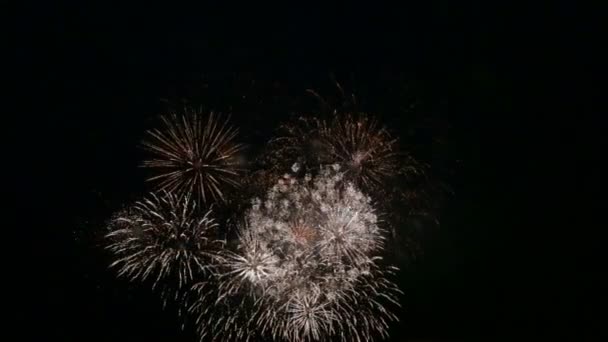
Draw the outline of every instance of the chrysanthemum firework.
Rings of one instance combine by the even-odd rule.
[[[132,280],[152,280],[155,287],[160,283],[179,289],[190,283],[196,276],[212,272],[215,266],[215,262],[223,246],[223,241],[217,239],[217,225],[211,215],[211,210],[199,210],[195,201],[191,200],[189,196],[180,197],[168,192],[162,191],[158,194],[151,194],[146,198],[121,212],[112,219],[109,226],[110,232],[106,235],[109,242],[108,248],[113,254],[114,260],[110,267],[117,267],[119,276],[125,276]],[[172,292],[172,289],[162,288]]]
[[[165,128],[149,130],[147,139],[143,141],[143,146],[154,156],[144,162],[143,167],[152,168],[158,173],[147,180],[157,182],[160,189],[170,191],[181,195],[188,193],[205,202],[221,200],[226,201],[224,194],[225,189],[238,186],[241,168],[237,155],[242,149],[242,145],[235,142],[238,130],[230,126],[227,119],[223,119],[212,113],[205,117],[201,112],[187,109],[183,115],[172,114],[161,118]]]
[[[386,335],[388,322],[396,318],[388,306],[397,305],[398,288],[386,278],[392,269],[383,265],[379,256],[383,246],[384,232],[380,227],[369,197],[363,194],[353,183],[345,181],[343,172],[337,171],[339,166],[323,168],[315,178],[308,176],[301,180],[287,176],[271,189],[264,200],[254,200],[241,231],[237,253],[225,253],[222,261],[224,268],[220,277],[217,299],[213,305],[229,307],[228,303],[239,297],[250,303],[250,310],[241,307],[237,310],[210,310],[208,305],[197,304],[200,335],[209,334],[214,336],[249,337],[255,336],[290,341],[316,341],[333,337],[346,341],[370,341],[377,335]],[[232,316],[216,318],[218,312]]]
[[[339,164],[345,173],[344,177],[369,194],[376,194],[383,193],[390,181],[402,175],[412,175],[424,172],[424,166],[405,151],[399,150],[398,141],[374,118],[364,113],[335,113],[326,118],[314,117],[301,117],[296,121],[283,125],[282,135],[271,142],[272,162],[278,165],[297,162],[308,168],[325,165]]]

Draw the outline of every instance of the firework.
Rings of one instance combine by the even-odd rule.
[[[113,254],[114,260],[110,267],[117,267],[119,276],[125,276],[132,280],[145,280],[152,279],[154,288],[162,281],[178,288],[190,283],[198,275],[213,272],[214,263],[224,243],[216,238],[217,225],[211,215],[211,210],[203,211],[200,217],[196,202],[191,200],[189,196],[180,197],[168,192],[162,191],[158,194],[153,194],[118,214],[110,223],[110,233],[106,234],[110,242],[108,248]]]
[[[283,126],[283,135],[270,143],[273,157],[272,162],[278,165],[297,162],[308,168],[312,166],[339,164],[344,171],[345,178],[354,183],[364,191],[371,194],[384,194],[388,183],[401,175],[421,174],[425,168],[407,153],[399,150],[398,143],[385,128],[381,127],[376,119],[363,113],[336,113],[329,118],[303,117],[296,121]]]
[[[162,116],[161,119],[164,124],[164,130],[155,129],[148,131],[148,137],[143,143],[144,148],[152,154],[152,158],[144,161],[143,167],[155,169],[158,173],[147,180],[157,182],[160,189],[180,194],[193,194],[196,198],[205,202],[221,200],[226,201],[224,194],[225,187],[234,187],[238,185],[241,168],[236,154],[242,150],[242,146],[234,141],[238,130],[230,126],[227,120],[223,120],[211,113],[205,121],[201,113],[187,110],[185,114],[180,116],[173,114],[169,116]]]
[[[216,337],[226,334],[232,338],[255,336],[290,341],[315,341],[334,337],[346,341],[370,341],[377,334],[385,336],[389,321],[396,319],[387,307],[397,303],[398,288],[386,278],[392,269],[383,266],[378,255],[383,248],[384,230],[380,228],[370,198],[362,193],[353,183],[345,181],[344,173],[336,166],[323,168],[316,177],[307,176],[302,180],[287,176],[281,179],[268,193],[264,200],[254,200],[241,230],[237,251],[224,253],[220,261],[224,269],[220,273],[216,299],[212,305],[225,309],[210,309],[210,304],[203,304],[204,300],[209,300],[208,291],[199,291],[203,297],[193,308],[197,314],[200,334],[210,334]],[[234,302],[249,303],[248,307],[239,306],[238,310],[233,307]]]
[[[297,163],[303,170],[313,173],[318,172],[319,165],[323,167],[337,163],[343,171],[345,180],[353,183],[362,191],[374,199],[377,208],[383,213],[391,213],[386,216],[392,237],[390,241],[389,255],[401,259],[415,259],[420,253],[420,231],[414,223],[424,219],[425,224],[437,225],[439,202],[441,191],[434,179],[430,177],[429,166],[415,158],[410,149],[404,148],[395,137],[372,116],[358,111],[337,111],[325,116],[303,116],[282,126],[279,132],[279,136],[271,141],[265,159],[270,174],[280,174],[289,168],[289,163]]]

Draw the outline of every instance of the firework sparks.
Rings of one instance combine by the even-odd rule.
[[[196,275],[211,272],[223,242],[216,239],[216,224],[211,216],[211,210],[205,211],[200,218],[197,214],[197,204],[188,197],[180,197],[164,191],[158,194],[153,194],[117,215],[110,223],[110,233],[106,234],[110,242],[108,249],[113,253],[115,260],[110,267],[117,267],[119,276],[125,276],[132,280],[140,280],[153,279],[155,288],[164,279],[176,280],[178,289],[190,283]]]
[[[264,155],[248,167],[253,172],[244,172],[239,155],[244,147],[236,142],[237,130],[213,113],[207,115],[187,109],[183,115],[173,114],[160,117],[164,127],[148,131],[142,145],[150,155],[141,165],[155,172],[147,179],[156,184],[159,191],[121,212],[111,222],[107,236],[114,259],[111,265],[120,275],[135,281],[152,280],[153,288],[160,287],[165,304],[171,299],[193,317],[201,340],[230,341],[254,341],[261,340],[307,342],[331,340],[342,341],[372,341],[378,337],[386,338],[402,293],[392,280],[397,269],[387,264],[380,255],[404,249],[400,240],[395,229],[412,216],[425,214],[433,204],[426,184],[428,167],[412,156],[413,149],[402,150],[396,138],[372,116],[357,111],[354,96],[352,105],[325,115],[302,117],[283,126],[279,137],[270,141]],[[224,202],[217,214],[222,225],[229,229],[219,232],[210,210],[200,210],[199,205]],[[392,238],[386,242],[387,228],[392,229]],[[381,219],[380,213],[393,214]]]
[[[220,262],[225,270],[220,273],[217,299],[214,304],[229,307],[228,303],[240,298],[244,302],[252,303],[250,311],[241,306],[238,310],[210,310],[200,300],[194,307],[198,314],[200,335],[211,334],[216,337],[223,335],[270,337],[274,340],[298,341],[317,341],[334,337],[346,341],[356,340],[369,341],[376,335],[386,335],[387,322],[396,319],[387,307],[397,303],[398,288],[385,277],[390,270],[381,266],[379,254],[383,248],[384,230],[380,228],[370,198],[361,193],[353,184],[345,181],[343,172],[336,166],[324,168],[315,178],[308,176],[301,180],[286,176],[271,189],[264,200],[254,200],[251,210],[246,214],[246,223],[242,229],[237,252],[226,254]],[[231,317],[217,317],[219,312]]]
[[[223,120],[211,113],[205,121],[201,113],[187,110],[185,115],[179,116],[175,114],[160,117],[166,129],[162,130],[155,129],[148,131],[148,137],[143,143],[144,148],[150,152],[154,157],[144,162],[143,167],[152,168],[158,171],[157,175],[150,177],[148,181],[157,181],[159,189],[181,194],[193,194],[204,202],[221,200],[226,201],[224,194],[225,186],[234,187],[238,185],[241,168],[235,156],[242,150],[243,146],[234,141],[239,130],[230,126],[227,120]]]
[[[329,118],[302,117],[297,121],[283,126],[283,135],[271,141],[271,162],[282,166],[287,162],[291,163],[298,162],[309,168],[316,165],[325,165],[339,164],[344,171],[344,177],[368,193],[381,193],[389,180],[404,174],[420,173],[424,171],[422,165],[406,153],[399,150],[397,140],[373,118],[363,113],[336,113]]]
[[[322,125],[320,134],[326,146],[330,158],[344,167],[348,178],[364,188],[370,188],[385,184],[384,180],[399,173],[399,161],[397,153],[396,140],[392,138],[385,129],[378,127],[378,123],[373,119],[360,113],[358,116],[346,115],[342,118],[336,117],[331,125]]]
[[[421,218],[432,224],[437,224],[438,208],[442,190],[430,175],[429,165],[421,162],[413,156],[411,149],[403,148],[396,138],[371,115],[355,111],[336,111],[326,116],[303,116],[282,126],[278,137],[272,140],[264,160],[268,164],[269,174],[280,174],[289,169],[290,163],[297,164],[306,172],[317,173],[320,167],[335,164],[340,165],[345,180],[352,183],[360,190],[374,199],[377,206],[384,213],[392,213],[387,217],[393,238],[389,243],[398,248],[391,248],[392,252],[399,251],[400,255],[409,259],[414,258],[420,253],[417,237],[410,223],[410,219]],[[339,237],[335,236],[333,240],[325,240],[340,243]],[[405,250],[412,252],[408,254],[400,253]],[[328,239],[328,231],[324,230]],[[402,248],[405,243],[408,248]]]

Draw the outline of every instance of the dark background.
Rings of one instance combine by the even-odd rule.
[[[309,88],[333,95],[331,74],[360,98],[364,108],[376,110],[395,134],[422,147],[417,152],[433,163],[455,192],[446,202],[440,227],[423,234],[424,255],[405,269],[399,285],[406,293],[401,321],[391,328],[391,340],[516,340],[553,335],[589,339],[599,334],[600,297],[592,294],[602,268],[595,266],[601,241],[594,236],[602,225],[592,214],[600,213],[604,123],[598,108],[600,71],[591,62],[599,59],[599,11],[565,2],[534,6],[513,3],[432,1],[407,3],[396,6],[361,6],[349,3],[267,7],[234,5],[185,7],[144,4],[29,3],[11,9],[9,56],[15,58],[6,64],[11,90],[6,118],[18,124],[5,135],[11,143],[7,156],[9,189],[15,188],[12,204],[17,204],[19,243],[7,247],[22,262],[10,276],[18,287],[16,315],[22,324],[19,340],[96,341],[193,341],[192,331],[180,332],[178,320],[172,312],[161,310],[157,298],[146,289],[115,279],[99,243],[105,218],[146,190],[138,165],[141,155],[136,146],[156,115],[187,98],[203,102],[213,109],[232,110],[246,141],[252,145],[267,139],[274,128],[288,117],[285,110]],[[416,103],[408,115],[398,107]]]

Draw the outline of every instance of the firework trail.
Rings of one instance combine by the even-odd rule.
[[[379,226],[370,198],[361,193],[355,185],[345,180],[343,172],[336,166],[323,168],[315,178],[307,176],[302,180],[287,176],[281,179],[268,193],[264,200],[254,200],[251,208],[246,215],[236,252],[225,252],[220,262],[223,266],[216,295],[209,298],[210,290],[200,291],[201,299],[193,307],[202,336],[211,335],[218,339],[261,338],[290,341],[317,341],[335,337],[343,341],[372,341],[375,335],[386,336],[387,322],[397,319],[388,308],[397,304],[398,288],[387,278],[394,269],[382,265],[379,255],[383,247],[384,232]],[[216,307],[230,308],[238,300],[251,304],[237,309],[221,310]]]
[[[188,196],[180,197],[168,192],[162,191],[157,194],[153,194],[116,215],[110,222],[110,231],[106,236],[109,241],[108,250],[112,252],[114,259],[110,267],[118,268],[118,276],[125,276],[131,280],[145,281],[151,278],[154,289],[162,282],[163,294],[177,294],[175,290],[179,290],[192,282],[195,277],[213,272],[216,260],[223,246],[223,241],[217,239],[217,225],[211,215],[211,210],[203,211],[200,217],[196,202]]]
[[[192,194],[203,202],[218,201],[227,201],[224,192],[225,187],[238,187],[241,167],[237,161],[237,155],[244,147],[234,141],[238,130],[230,126],[227,120],[223,120],[212,113],[208,117],[206,121],[200,112],[186,110],[185,114],[180,116],[173,114],[169,116],[162,116],[161,119],[165,126],[163,130],[154,129],[147,132],[148,136],[143,142],[143,147],[154,156],[143,162],[143,167],[155,169],[158,173],[147,180],[157,182],[159,189],[181,194]]]

